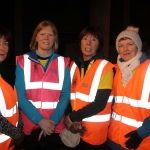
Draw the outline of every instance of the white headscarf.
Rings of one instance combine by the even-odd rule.
[[[126,62],[121,62],[120,59],[121,59],[120,55],[118,55],[117,62],[118,65],[121,71],[122,75],[122,79],[123,87],[125,87],[128,82],[132,77],[132,70],[133,70],[140,65],[140,58],[142,55],[141,48],[142,50],[142,42],[140,37],[138,33],[139,29],[140,28],[136,28],[132,26],[129,26],[125,29],[127,30],[122,31],[117,37],[116,42],[116,48],[118,52],[118,43],[120,39],[124,38],[128,38],[130,39],[136,44],[137,48],[137,53],[135,57],[134,57],[130,60]]]
[[[128,82],[132,77],[132,70],[133,70],[140,65],[140,57],[142,56],[142,52],[141,51],[137,53],[135,57],[126,62],[121,62],[120,59],[121,59],[120,55],[118,55],[117,62],[118,65],[122,74],[122,84],[124,88]]]

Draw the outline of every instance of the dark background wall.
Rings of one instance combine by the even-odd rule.
[[[116,62],[117,53],[115,47],[115,40],[120,31],[124,29],[129,25],[134,25],[140,27],[140,34],[142,38],[144,44],[149,43],[150,35],[150,0],[38,0],[34,1],[30,0],[6,0],[0,2],[1,9],[0,10],[0,25],[4,26],[10,29],[13,35],[13,46],[11,56],[8,63],[15,63],[15,56],[22,54],[29,51],[29,45],[33,31],[38,23],[44,19],[48,19],[53,22],[54,22],[58,29],[59,35],[59,40],[60,44],[58,53],[62,55],[71,57],[73,59],[77,55],[79,51],[78,42],[78,36],[80,32],[85,26],[92,25],[96,25],[101,27],[104,37],[104,47],[103,51],[107,59],[114,63]],[[147,47],[143,50],[147,51]]]

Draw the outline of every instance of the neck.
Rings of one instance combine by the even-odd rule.
[[[51,51],[47,52],[46,50],[46,52],[42,52],[37,50],[36,52],[37,54],[38,55],[42,57],[49,57],[51,55]]]

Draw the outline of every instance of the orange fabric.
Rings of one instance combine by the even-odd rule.
[[[150,63],[150,61],[148,60],[147,60],[138,67],[133,75],[133,76],[128,83],[124,89],[122,86],[122,80],[121,73],[118,67],[116,67],[116,72],[114,80],[113,88],[113,92],[112,93],[116,96],[125,96],[129,98],[139,100],[141,99],[141,95],[143,88],[143,84],[147,68]],[[115,103],[113,107],[113,111],[118,114],[125,117],[132,118],[138,121],[143,122],[145,118],[149,117],[150,115],[150,110],[145,108],[135,107],[134,107],[129,104],[119,103]],[[136,127],[130,126],[119,121],[117,121],[112,118],[111,121],[108,134],[109,139],[116,143],[120,144],[121,146],[125,148],[125,144],[124,144],[127,139],[127,138],[123,137],[126,136],[124,135],[132,131],[137,129]],[[138,150],[149,150],[150,146],[150,136],[149,136],[145,138],[137,149]],[[150,96],[148,99],[149,103],[150,101]]]
[[[16,113],[14,115],[13,113],[11,117],[6,117],[7,120],[15,126],[16,126],[19,118],[19,114],[17,105],[15,104],[17,103],[18,100],[17,97],[16,89],[14,87],[14,91],[12,88],[1,76],[0,79],[0,87],[2,91],[3,95],[3,96],[5,100],[6,109],[9,110],[15,106],[16,105],[16,109]],[[15,147],[13,145],[10,149],[9,146],[10,143],[12,139],[11,136],[9,139],[2,143],[0,143],[0,150],[11,150]],[[3,134],[1,133],[0,133],[1,136]]]
[[[107,133],[108,129],[109,121],[101,122],[90,122],[82,121],[82,125],[88,130],[83,134],[85,135],[81,137],[84,141],[93,145],[98,145],[102,144],[106,141],[107,137]],[[89,95],[92,82],[96,71],[98,67],[102,60],[96,60],[92,65],[81,81],[80,80],[80,72],[78,67],[77,66],[73,76],[71,88],[71,93],[74,93],[79,92],[83,94]],[[81,109],[85,106],[91,103],[92,102],[86,102],[79,99],[75,99],[77,100],[71,100],[72,111],[73,110],[77,110]],[[108,103],[105,108],[104,110],[97,114],[97,115],[110,114],[111,114],[111,103]],[[113,66],[109,61],[103,69],[101,77],[107,73],[107,72],[113,68]],[[73,63],[72,61],[71,65],[71,67]]]

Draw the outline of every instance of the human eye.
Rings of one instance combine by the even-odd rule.
[[[126,45],[131,46],[133,45],[133,43],[129,43]]]
[[[49,36],[53,36],[53,34],[49,34]]]
[[[44,33],[40,33],[41,36],[44,36]]]
[[[122,48],[123,46],[124,45],[120,44],[119,43],[118,48]]]
[[[87,40],[87,37],[85,36],[84,35],[83,40]]]
[[[4,46],[8,46],[8,42],[4,42]]]
[[[97,41],[97,39],[95,38],[93,38],[92,41]]]

